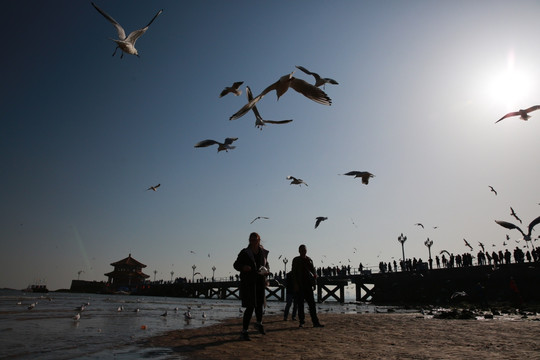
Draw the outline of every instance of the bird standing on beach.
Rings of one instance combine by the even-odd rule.
[[[531,116],[527,113],[540,109],[540,105],[535,105],[523,110],[524,109],[521,109],[517,111],[508,113],[495,122],[496,123],[497,123],[504,119],[510,117],[517,116],[519,115],[521,120],[527,121]]]
[[[160,187],[160,184],[158,184],[154,186],[150,186],[147,190],[146,188],[147,192],[149,190],[155,191],[154,192],[158,190],[156,189]]]
[[[539,216],[530,223],[528,227],[528,233],[526,234],[517,226],[513,224],[508,222],[495,220],[496,223],[508,229],[517,229],[523,235],[523,239],[526,241],[530,241],[531,239],[531,234],[533,229],[536,225],[540,223],[540,216]]]
[[[283,124],[288,123],[293,121],[292,119],[286,120],[264,120],[261,116],[256,106],[255,104],[251,109],[255,115],[256,119],[255,126],[261,130],[262,130],[263,126],[266,126],[267,123],[274,124]],[[246,92],[248,100],[250,103],[253,99],[253,95],[248,85],[246,88]]]
[[[324,221],[328,219],[329,218],[325,217],[319,216],[320,217],[316,217],[315,228],[316,229],[322,221]]]
[[[225,139],[223,143],[221,143],[217,141],[209,139],[198,142],[194,147],[197,148],[206,147],[217,144],[218,146],[218,152],[225,150],[227,153],[229,149],[230,150],[235,149],[236,147],[230,145],[235,141],[239,139],[237,138],[229,138],[229,137]]]
[[[239,88],[243,83],[243,81],[238,81],[240,82],[234,82],[232,86],[228,87],[225,87],[222,91],[219,96],[220,98],[228,94],[228,93],[232,93],[236,96],[242,95],[241,94],[241,90],[239,90]]]
[[[80,313],[78,313],[72,318],[76,321],[79,321],[81,316]]]
[[[351,171],[349,172],[341,175],[354,176],[354,178],[360,177],[362,179],[362,183],[366,185],[369,183],[369,179],[372,177],[374,177],[376,176],[370,173],[371,172],[363,171]]]
[[[517,215],[512,207],[510,207],[511,211],[510,215],[512,216],[522,224],[522,221]]]
[[[292,176],[287,176],[286,179],[291,180],[292,180],[290,184],[291,185],[297,185],[301,186],[303,184],[307,186],[309,185],[302,180],[303,179],[296,178]]]
[[[492,192],[496,195],[497,195],[497,191],[491,186],[488,186]]]
[[[315,80],[315,82],[314,86],[319,87],[324,85],[327,83],[331,84],[338,85],[337,81],[330,78],[321,78],[319,74],[312,72],[301,66],[297,66],[295,67],[307,74],[310,75],[314,76]]]
[[[317,87],[308,83],[304,80],[293,77],[294,71],[289,74],[280,77],[277,81],[266,88],[256,97],[245,105],[238,111],[230,117],[230,120],[234,120],[241,117],[251,110],[256,103],[269,92],[275,90],[278,100],[290,88],[291,88],[317,103],[324,105],[331,105],[331,100],[326,93]]]
[[[117,45],[114,52],[112,56],[116,54],[117,49],[120,48],[122,52],[120,57],[123,58],[124,53],[130,54],[139,57],[137,49],[135,48],[135,44],[138,38],[142,36],[148,29],[152,23],[164,10],[159,10],[158,12],[152,19],[145,27],[138,30],[133,31],[126,37],[125,31],[121,25],[115,20],[96,5],[92,1],[91,5],[92,4],[97,11],[101,14],[110,22],[111,22],[116,29],[118,34],[118,40],[112,39]]]

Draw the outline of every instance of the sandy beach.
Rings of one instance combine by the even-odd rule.
[[[420,314],[407,314],[386,313],[382,314],[319,314],[325,328],[313,328],[307,316],[305,328],[298,328],[298,322],[284,321],[281,316],[274,315],[263,318],[267,335],[258,334],[254,329],[250,329],[251,341],[240,340],[241,318],[230,319],[216,325],[195,329],[174,331],[146,340],[144,346],[169,348],[181,357],[188,359],[403,359],[464,359],[469,358],[492,359],[540,359],[540,321],[527,319],[511,320],[498,318],[483,320],[457,320],[426,318]]]

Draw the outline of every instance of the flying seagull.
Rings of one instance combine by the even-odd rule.
[[[250,224],[251,224],[257,220],[260,219],[269,219],[268,217],[260,216],[257,217],[250,222]]]
[[[220,98],[228,94],[228,93],[232,93],[236,96],[242,95],[241,94],[241,90],[239,90],[239,88],[243,83],[243,81],[238,81],[240,82],[234,82],[232,86],[228,87],[225,87],[222,91],[219,96]]]
[[[235,146],[231,146],[231,144],[235,141],[239,139],[237,138],[226,138],[223,143],[218,142],[218,141],[208,139],[199,142],[193,146],[197,148],[206,147],[217,144],[218,146],[218,152],[225,150],[226,152],[235,148]]]
[[[331,100],[325,92],[315,86],[310,84],[303,80],[293,77],[294,71],[289,74],[280,77],[277,81],[266,88],[256,97],[245,105],[238,111],[230,117],[230,120],[234,120],[241,117],[251,110],[256,103],[270,91],[275,90],[278,100],[290,88],[291,88],[317,103],[324,105],[331,105]]]
[[[314,76],[315,80],[315,82],[314,86],[319,87],[326,84],[327,83],[337,85],[338,83],[337,81],[330,78],[322,78],[316,73],[312,72],[301,66],[297,66],[295,67],[307,74],[310,75]]]
[[[523,110],[524,109],[521,109],[517,111],[508,113],[495,122],[496,123],[497,123],[502,120],[509,117],[517,116],[519,115],[522,120],[527,121],[531,116],[528,115],[528,113],[536,110],[540,109],[540,105],[535,105]]]
[[[496,195],[498,194],[496,190],[491,186],[488,185],[488,186],[492,192]]]
[[[414,224],[414,225],[422,227],[424,230],[424,225],[420,223],[418,223]]]
[[[256,118],[255,127],[261,128],[259,129],[261,130],[267,123],[274,124],[283,124],[288,123],[293,121],[292,119],[286,120],[281,120],[277,121],[273,120],[264,120],[261,116],[256,106],[254,105],[252,109],[253,113],[254,113]],[[253,95],[248,85],[246,88],[247,99],[248,97],[248,102],[251,102],[253,99]]]
[[[293,185],[293,184],[301,186],[303,184],[307,186],[309,185],[302,180],[303,179],[296,178],[292,176],[287,176],[286,179],[291,180],[292,180],[290,184]]]
[[[117,45],[114,52],[112,56],[116,54],[117,49],[120,48],[122,52],[120,57],[123,58],[123,53],[139,56],[137,49],[135,48],[135,44],[138,38],[142,36],[148,29],[152,23],[164,10],[159,10],[158,12],[152,19],[145,27],[138,30],[133,31],[126,37],[125,31],[121,25],[115,20],[96,5],[92,1],[92,4],[96,10],[100,13],[110,22],[111,22],[116,29],[118,34],[118,40],[112,39]]]
[[[531,233],[534,227],[535,226],[540,223],[540,216],[539,216],[530,223],[528,227],[528,233],[526,234],[517,226],[513,224],[508,222],[495,220],[496,223],[508,229],[517,229],[523,235],[523,239],[526,241],[530,241],[531,239]]]
[[[441,250],[440,253],[441,254],[445,253],[449,256],[451,256],[451,254],[446,250]]]
[[[483,243],[479,242],[479,246],[481,247],[483,252],[485,252],[485,248]]]
[[[467,247],[469,247],[470,250],[473,251],[473,247],[468,243],[466,239],[463,239],[464,242]]]
[[[316,217],[315,228],[316,229],[322,221],[324,221],[328,219],[327,217],[323,217],[319,216],[321,217]]]
[[[512,216],[522,224],[522,220],[519,218],[515,212],[512,207],[510,207],[511,211],[510,215]]]
[[[150,186],[147,190],[146,188],[147,191],[150,190],[156,191],[158,187],[159,189],[160,185],[161,184],[158,184],[154,186]]]
[[[362,183],[366,185],[369,183],[369,179],[372,177],[374,177],[374,175],[369,172],[365,171],[351,171],[342,175],[354,176],[354,178],[360,177],[362,179]]]

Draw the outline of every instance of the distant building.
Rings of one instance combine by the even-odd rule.
[[[143,264],[131,257],[130,253],[128,257],[110,264],[114,269],[113,271],[105,274],[104,275],[108,277],[107,285],[112,289],[119,291],[130,291],[134,290],[144,283],[145,279],[149,278],[150,276],[142,272],[142,269],[147,266]]]

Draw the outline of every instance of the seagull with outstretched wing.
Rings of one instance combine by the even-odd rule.
[[[331,84],[338,85],[337,81],[330,78],[323,78],[318,74],[314,72],[312,72],[301,66],[297,66],[295,67],[309,75],[311,75],[315,78],[315,82],[314,86],[319,87],[324,85],[328,83]]]
[[[135,44],[138,38],[139,38],[147,31],[149,27],[153,22],[164,10],[159,10],[149,23],[143,28],[136,30],[132,32],[126,37],[125,31],[121,25],[115,20],[96,5],[92,1],[91,5],[92,4],[97,11],[101,14],[116,28],[118,35],[118,40],[112,39],[117,45],[114,52],[112,56],[116,54],[117,49],[120,48],[122,52],[120,57],[123,58],[124,53],[130,54],[139,57],[138,51],[135,47]]]
[[[257,217],[250,222],[250,224],[254,223],[256,220],[261,219],[269,219],[269,217],[261,216],[259,216]]]
[[[324,221],[328,219],[329,218],[325,217],[319,216],[320,217],[316,217],[315,228],[316,229],[322,221]]]
[[[522,224],[522,221],[517,215],[512,207],[510,207],[511,211],[510,215],[512,216]]]
[[[149,190],[153,190],[154,192],[157,191],[157,187],[158,189],[161,185],[162,184],[158,184],[154,186],[150,186],[147,190],[146,188],[147,192]]]
[[[517,226],[511,223],[504,221],[495,220],[496,223],[508,229],[516,229],[523,235],[523,239],[526,241],[530,241],[531,239],[531,234],[533,229],[536,225],[540,223],[540,216],[539,216],[530,223],[528,227],[528,231],[526,235],[518,226]]]
[[[236,147],[230,145],[235,141],[239,139],[237,138],[226,138],[223,143],[221,143],[217,141],[209,139],[198,142],[194,147],[197,148],[206,147],[211,146],[217,144],[218,146],[218,152],[225,150],[227,153],[229,149],[230,150],[235,149]]]
[[[362,183],[366,185],[369,183],[369,179],[376,176],[366,171],[351,171],[341,175],[354,176],[354,178],[356,178],[360,177],[362,179]]]
[[[293,121],[292,119],[284,120],[264,120],[261,116],[256,106],[254,105],[251,110],[252,110],[255,115],[256,120],[255,125],[255,127],[259,128],[261,131],[264,125],[265,127],[267,123],[272,124],[285,124]],[[253,95],[248,85],[246,88],[246,92],[248,100],[250,103],[253,99]]]
[[[239,88],[243,83],[243,81],[238,81],[240,82],[234,82],[232,86],[228,87],[225,87],[222,91],[219,96],[220,98],[228,94],[228,93],[232,93],[236,96],[242,95],[241,94],[241,90],[239,90]]]
[[[466,246],[469,247],[470,250],[473,251],[473,247],[470,245],[466,239],[463,239]]]
[[[303,179],[296,178],[292,176],[287,176],[286,179],[288,180],[292,180],[290,184],[292,185],[294,185],[292,184],[301,186],[303,184],[307,186],[309,185],[302,180]]]
[[[527,121],[531,116],[527,113],[540,109],[540,105],[536,105],[530,107],[526,109],[521,109],[517,111],[508,113],[495,122],[496,123],[497,123],[506,118],[516,116],[520,116],[520,119]]]
[[[496,195],[498,194],[496,190],[491,186],[488,185],[488,186],[492,192]]]

